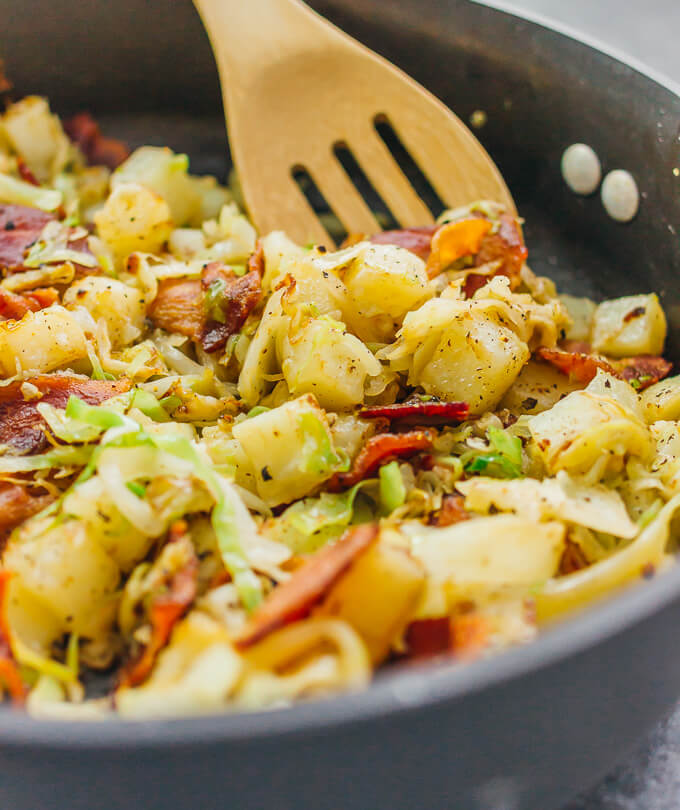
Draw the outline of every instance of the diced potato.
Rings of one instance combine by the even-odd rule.
[[[79,322],[69,311],[59,306],[54,305],[36,312],[29,312],[17,321],[7,321],[0,323],[0,374],[4,377],[10,377],[21,371],[47,372],[63,367],[87,356],[87,351],[85,335]]]
[[[450,400],[460,400],[468,402],[471,415],[478,415],[496,406],[506,391],[519,374],[530,355],[528,347],[512,330],[484,312],[474,311],[457,313],[443,328],[435,333],[435,339],[429,338],[421,342],[415,350],[408,380],[409,384],[422,386],[426,393]],[[411,326],[409,319],[415,316],[428,322],[436,322],[440,303],[450,303],[437,298],[406,317],[403,333]]]
[[[361,555],[349,570],[330,591],[319,610],[322,614],[335,616],[349,623],[365,642],[374,665],[380,663],[388,654],[393,643],[398,640],[406,625],[413,616],[423,589],[425,579],[423,567],[405,550],[379,541]]]
[[[577,297],[566,294],[558,296],[560,300],[567,310],[569,315],[572,320],[572,324],[567,328],[565,337],[569,340],[589,342],[593,319],[597,306],[591,299],[583,297]]]
[[[136,183],[119,183],[114,187],[103,208],[95,214],[94,221],[100,236],[114,252],[119,260],[136,251],[158,253],[173,231],[173,223],[170,209],[165,200],[152,190]]]
[[[87,481],[72,489],[64,500],[64,512],[80,521],[90,537],[95,538],[100,546],[124,573],[128,572],[145,557],[152,545],[155,538],[147,535],[135,528],[115,506],[100,477],[96,475]],[[164,528],[162,520],[158,520],[160,530]]]
[[[680,420],[680,374],[661,381],[649,387],[641,393],[640,398],[645,418],[649,424],[660,420]]]
[[[10,541],[3,557],[3,565],[14,573],[22,588],[21,595],[27,599],[27,603],[18,602],[12,606],[12,611],[34,611],[33,600],[50,611],[55,618],[61,633],[74,632],[90,639],[95,639],[108,631],[113,623],[116,607],[116,593],[120,576],[119,568],[104,551],[98,541],[86,531],[84,526],[76,521],[68,521],[42,531],[33,531]]]
[[[368,245],[357,258],[352,261],[342,276],[349,293],[353,314],[350,322],[359,328],[361,320],[387,316],[389,330],[386,338],[391,339],[406,313],[417,308],[432,296],[424,263],[420,258],[404,248],[391,245]]]
[[[452,583],[459,592],[472,593],[493,588],[512,586],[531,587],[552,577],[557,570],[564,547],[565,526],[558,522],[550,521],[541,523],[512,515],[495,515],[462,522],[446,528],[435,528],[415,523],[403,525],[401,529],[410,539],[411,554],[422,562],[429,578],[434,582]]]
[[[584,391],[574,391],[548,410],[531,418],[529,424],[532,437],[547,469],[552,473],[562,469],[575,473],[587,473],[596,463],[602,475],[608,470],[619,469],[625,456],[629,454],[646,459],[653,453],[653,443],[650,433],[639,412],[639,405],[627,401],[628,396],[637,401],[635,391],[625,383],[600,372]],[[625,389],[618,399],[617,391],[620,386]],[[608,397],[604,391],[612,392]]]
[[[614,357],[623,357],[647,354],[658,355],[663,351],[667,328],[665,315],[656,294],[623,297],[603,302],[598,306],[594,316],[592,331],[592,344],[595,351]]]
[[[233,435],[239,442],[255,468],[258,494],[271,506],[291,502],[308,494],[332,475],[338,466],[339,458],[336,453],[324,411],[320,408],[312,395],[305,395],[266,412],[240,422],[233,427]]]
[[[292,396],[304,393],[314,394],[323,408],[337,411],[346,410],[362,402],[364,397],[364,386],[367,376],[377,376],[382,370],[381,364],[360,340],[346,331],[343,324],[327,317],[306,320],[297,330],[292,325],[283,338],[280,353],[282,370]]]
[[[172,254],[182,260],[187,261],[201,254],[207,248],[205,236],[201,229],[193,228],[176,228],[170,235],[168,242],[168,248]]]
[[[187,172],[189,163],[187,155],[177,154],[166,147],[143,146],[135,150],[114,172],[111,179],[111,184],[114,191],[119,185],[141,184],[161,197],[168,204],[172,220],[178,225],[185,225],[195,218],[201,206],[201,199]]]
[[[95,321],[104,319],[113,348],[120,348],[129,344],[141,335],[145,314],[145,302],[139,290],[115,279],[102,276],[87,276],[72,285],[65,293],[63,299],[64,305],[70,309],[82,306],[89,311]]]
[[[500,402],[500,408],[506,408],[514,413],[520,413],[533,414],[542,412],[550,408],[569,393],[584,387],[579,382],[571,382],[567,376],[548,364],[534,361],[529,361],[523,368]]]
[[[70,151],[70,142],[63,130],[58,116],[52,114],[46,99],[34,96],[29,96],[11,105],[1,120],[0,125],[12,147],[25,161],[27,166],[41,183],[49,183],[57,173],[61,171],[69,159]]]

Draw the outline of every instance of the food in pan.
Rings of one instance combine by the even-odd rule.
[[[366,685],[380,669],[444,655],[463,663],[533,639],[544,625],[672,564],[674,516],[680,503],[680,380],[662,356],[667,320],[654,292],[599,302],[557,293],[552,282],[530,271],[519,219],[486,200],[443,213],[435,226],[351,236],[337,252],[292,243],[283,232],[257,235],[228,188],[189,173],[187,157],[148,146],[132,152],[104,137],[87,114],[61,123],[42,98],[30,97],[9,106],[0,120],[0,526],[0,683],[7,698],[38,716],[81,718],[116,712],[128,717],[266,708]],[[96,671],[112,674],[108,694],[90,699],[86,686]]]

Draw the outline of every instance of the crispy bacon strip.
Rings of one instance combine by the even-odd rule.
[[[336,581],[365,550],[374,542],[378,535],[378,527],[374,524],[365,524],[347,530],[338,541],[321,549],[295,572],[290,579],[274,589],[251,617],[248,623],[236,640],[237,647],[244,649],[251,646],[276,629],[306,616]]]
[[[672,364],[663,358],[656,356],[641,356],[608,361],[597,355],[574,351],[567,351],[542,347],[536,352],[540,357],[577,382],[587,384],[594,378],[599,368],[632,384],[640,391],[666,377],[672,369]]]
[[[200,339],[205,321],[205,314],[203,305],[204,293],[199,280],[168,279],[161,282],[159,286],[157,295],[148,310],[148,314],[154,325],[170,332],[178,333],[197,341]]]
[[[75,395],[91,405],[96,405],[128,390],[131,384],[129,380],[105,381],[83,379],[66,375],[41,375],[26,381],[37,388],[42,395],[39,399],[25,399],[21,390],[22,382],[14,382],[0,388],[0,443],[10,446],[16,453],[25,454],[35,453],[45,448],[48,443],[44,433],[45,424],[37,409],[38,402],[45,402],[60,408],[65,407],[71,395]]]
[[[11,531],[25,520],[42,510],[54,500],[53,496],[47,493],[36,495],[30,493],[27,487],[6,482],[0,482],[0,552],[2,552],[5,543]]]
[[[651,356],[647,355],[621,359],[615,362],[616,371],[622,379],[633,383],[638,390],[642,390],[665,378],[670,372],[673,364],[659,356]]]
[[[22,157],[18,157],[17,162],[17,166],[20,177],[26,182],[35,186],[40,186],[39,182]]]
[[[564,551],[561,558],[558,573],[560,576],[570,574],[587,567],[588,561],[579,545],[567,537],[566,539]]]
[[[212,320],[206,320],[200,339],[202,346],[206,352],[210,353],[223,349],[230,335],[237,333],[241,328],[252,309],[258,304],[262,295],[260,274],[258,270],[253,270],[238,278],[233,273],[225,278],[227,285],[222,295],[219,306],[223,314],[224,321]],[[208,267],[201,282],[204,290],[208,289],[215,277],[224,277],[223,269],[219,268],[220,276],[212,275]],[[213,274],[219,271],[213,270]]]
[[[149,310],[149,316],[155,325],[171,332],[182,334],[201,344],[205,351],[211,353],[223,348],[229,336],[239,331],[250,312],[260,300],[262,293],[259,271],[252,270],[239,278],[230,268],[215,262],[205,266],[200,280],[167,280],[161,283],[156,297]],[[225,285],[217,305],[222,313],[223,321],[210,318],[205,305],[206,297],[215,281],[222,281]]]
[[[442,500],[441,508],[431,516],[429,523],[439,527],[446,527],[471,518],[470,514],[465,508],[465,499],[461,494],[446,494]]]
[[[405,635],[405,645],[407,649],[407,658],[412,659],[430,658],[447,652],[451,645],[451,621],[449,616],[421,619],[412,622],[407,628]]]
[[[49,306],[58,300],[59,294],[55,288],[40,288],[27,293],[16,294],[0,287],[0,319],[5,320],[14,319],[18,320],[29,311],[37,311]]]
[[[434,277],[458,260],[466,256],[478,254],[481,249],[484,239],[491,229],[492,225],[488,220],[480,217],[470,217],[465,219],[448,223],[440,227],[433,236],[431,246],[431,252],[427,260],[427,273],[430,278]]]
[[[406,457],[432,446],[435,434],[429,430],[414,430],[402,433],[384,433],[369,438],[356,457],[350,471],[337,474],[329,480],[327,488],[331,491],[338,491],[352,486],[370,475],[381,466],[392,459]]]
[[[126,145],[119,140],[106,137],[102,135],[99,125],[88,112],[82,112],[63,122],[64,129],[67,134],[80,148],[90,165],[104,165],[113,170],[123,162],[129,156],[130,152]]]
[[[368,407],[359,411],[359,417],[367,419],[386,418],[390,421],[409,421],[417,425],[439,423],[457,423],[463,421],[467,418],[469,410],[468,404],[464,402],[421,401],[416,399],[390,405]]]
[[[587,385],[596,375],[599,369],[617,376],[613,366],[607,361],[595,355],[576,352],[568,352],[557,349],[549,349],[542,347],[537,350],[537,355],[573,380]]]
[[[140,685],[149,677],[159,653],[167,644],[174,627],[195,600],[197,591],[199,560],[194,554],[182,569],[173,574],[167,583],[167,589],[154,597],[149,608],[149,619],[151,626],[151,638],[138,657],[122,670],[119,682],[120,687],[134,687]],[[183,521],[177,521],[170,529],[169,543],[176,542],[187,533],[187,524]]]
[[[426,262],[431,252],[432,237],[439,227],[435,225],[430,226],[416,227],[397,230],[386,231],[378,233],[370,237],[369,241],[376,244],[388,244],[403,247],[418,256]],[[357,241],[361,241],[360,237]]]
[[[491,629],[487,620],[482,616],[473,612],[453,616],[451,623],[451,650],[457,658],[469,661],[479,657],[488,643]]]
[[[0,269],[15,271],[22,268],[26,252],[31,245],[36,241],[45,225],[54,218],[52,215],[28,206],[0,204]]]
[[[12,651],[10,641],[10,630],[7,618],[8,585],[13,573],[5,570],[0,570],[0,686],[4,687],[11,697],[15,705],[22,705],[25,700],[26,692],[23,681]]]
[[[479,251],[475,258],[475,265],[479,267],[484,264],[495,261],[500,261],[501,265],[494,275],[502,274],[510,279],[512,290],[518,286],[521,269],[528,256],[518,219],[511,214],[505,213],[500,216],[499,229],[494,233],[488,233],[482,240]],[[491,276],[472,274],[467,277],[464,289],[467,297],[471,297],[475,291],[485,285]]]
[[[260,278],[264,275],[265,267],[265,255],[262,240],[257,239],[254,252],[249,256],[247,264],[247,272],[257,272]]]

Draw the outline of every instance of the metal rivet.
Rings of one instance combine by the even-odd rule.
[[[601,177],[601,166],[598,156],[590,146],[578,142],[568,147],[563,154],[561,162],[562,175],[569,188],[577,194],[586,195],[592,194],[598,187]]]
[[[601,190],[601,197],[603,205],[610,217],[619,222],[628,222],[634,218],[638,210],[640,196],[636,181],[628,171],[618,169],[610,172],[604,179]]]

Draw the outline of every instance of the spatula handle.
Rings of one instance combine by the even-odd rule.
[[[247,93],[251,84],[262,71],[279,63],[293,54],[309,52],[310,47],[323,47],[329,37],[333,39],[344,36],[300,0],[193,0],[210,38],[220,74],[226,101],[227,95]]]

